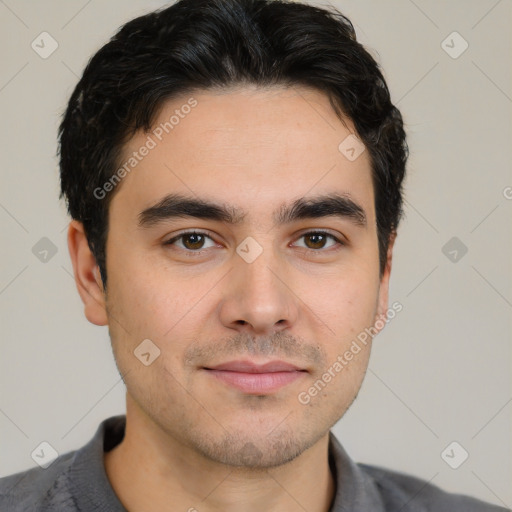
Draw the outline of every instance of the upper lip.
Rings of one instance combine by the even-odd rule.
[[[245,360],[236,360],[213,366],[205,367],[205,369],[214,370],[219,370],[248,373],[267,373],[280,372],[305,371],[305,370],[285,361],[277,360],[271,361],[264,364],[257,364],[251,361]]]

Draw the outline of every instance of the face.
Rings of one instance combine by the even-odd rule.
[[[138,134],[126,145],[123,163],[136,153],[137,163],[123,179],[110,204],[107,255],[108,292],[105,303],[86,304],[86,314],[93,323],[108,323],[117,365],[125,381],[132,409],[162,434],[210,460],[236,466],[269,468],[288,462],[321,439],[343,415],[357,395],[368,364],[370,340],[349,358],[344,355],[359,335],[386,311],[390,265],[380,277],[373,189],[368,151],[349,159],[339,146],[355,130],[349,121],[341,122],[322,93],[304,88],[244,88],[221,92],[201,91],[165,103],[151,132]],[[263,369],[257,366],[275,361],[290,365]],[[261,373],[248,375],[244,364],[251,364]],[[172,128],[161,126],[173,116]],[[175,197],[165,204],[161,201],[171,193]]]

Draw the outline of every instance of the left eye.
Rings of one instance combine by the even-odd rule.
[[[337,244],[342,244],[342,242],[337,238],[329,233],[321,231],[316,232],[309,232],[302,235],[299,239],[304,239],[309,241],[304,247],[308,249],[314,250],[323,249],[327,247],[331,247]],[[334,242],[330,245],[326,247],[326,241],[329,239]]]
[[[186,232],[188,233],[183,233],[165,242],[165,245],[174,245],[178,242],[178,247],[191,251],[197,251],[215,246],[215,243],[209,235],[199,232]],[[300,236],[299,239],[304,239],[308,242],[301,246],[312,251],[328,248],[336,245],[337,244],[343,245],[339,239],[329,233],[320,231],[306,233]],[[207,239],[211,241],[211,245],[205,247],[205,243]],[[325,245],[330,238],[331,244]]]

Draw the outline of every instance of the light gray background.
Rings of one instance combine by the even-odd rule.
[[[376,339],[367,376],[356,402],[333,430],[354,459],[412,473],[448,490],[465,493],[512,508],[511,381],[512,246],[511,241],[512,199],[511,152],[511,1],[346,0],[333,3],[353,20],[358,36],[382,65],[394,99],[407,123],[411,153],[406,184],[406,216],[400,228],[395,252],[390,301],[402,302],[404,308]],[[86,321],[74,282],[66,241],[67,218],[63,202],[58,203],[58,171],[56,155],[56,129],[65,104],[89,57],[126,21],[165,4],[160,1],[28,1],[0,0],[0,46],[1,166],[0,223],[2,227],[0,290],[2,333],[0,377],[0,476],[36,465],[29,455],[43,439],[62,453],[83,445],[94,433],[101,419],[124,412],[124,387],[113,361],[107,329],[94,326]],[[467,461],[454,471],[439,454],[455,439],[470,453]],[[51,56],[43,60],[31,47],[31,42],[45,30],[60,44]],[[470,44],[467,50],[455,60],[444,51],[440,43],[455,30]],[[44,264],[31,250],[43,236],[53,241],[58,252]],[[441,250],[454,235],[468,248],[468,253],[454,263]],[[456,50],[461,41],[447,39]]]

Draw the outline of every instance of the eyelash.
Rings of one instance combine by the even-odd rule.
[[[177,241],[189,235],[202,235],[214,241],[212,237],[207,232],[195,231],[190,231],[184,232],[170,239],[162,244],[165,246],[171,246]],[[338,238],[327,231],[319,230],[314,230],[302,234],[298,239],[300,239],[309,235],[323,235],[328,237],[335,241],[339,246],[343,246],[346,244]],[[193,256],[201,255],[203,251],[209,250],[205,249],[193,250],[185,248],[178,248],[181,250],[185,251],[188,255]],[[305,248],[301,248],[308,253],[313,254],[325,253],[328,249],[332,249],[332,247],[325,249],[323,248],[317,249]],[[338,250],[341,247],[337,247]]]

